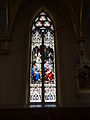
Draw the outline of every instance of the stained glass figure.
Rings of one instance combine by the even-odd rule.
[[[52,102],[56,102],[56,82],[55,59],[55,53],[54,36],[54,29],[53,24],[51,19],[45,12],[41,12],[36,18],[32,26],[31,49],[31,57],[30,74],[30,102],[35,102],[33,103],[42,102],[47,102],[51,103]]]
[[[46,103],[47,102],[56,102],[56,83],[55,68],[55,56],[54,41],[54,33],[52,33],[48,30],[45,34],[44,41],[44,46],[45,44],[44,51],[45,52],[44,55],[45,53],[44,58],[44,79],[45,93],[44,98]]]
[[[37,31],[34,32],[36,33],[32,33],[32,42],[31,47],[32,45],[31,57],[32,55],[31,60],[31,69],[30,73],[33,73],[31,74],[30,75],[30,102],[41,102],[42,98],[42,89],[41,91],[42,83],[41,84],[42,75],[41,63],[42,63],[41,57],[41,53],[40,48],[41,50],[42,41],[41,34]]]

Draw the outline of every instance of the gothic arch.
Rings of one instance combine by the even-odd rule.
[[[56,71],[56,75],[57,85],[56,89],[57,87],[56,94],[57,92],[56,99],[56,103],[60,102],[60,79],[58,74],[60,74],[59,71],[60,73],[59,68],[59,61],[57,57],[58,57],[58,47],[57,43],[58,45],[57,38],[56,24],[51,14],[48,10],[43,7],[39,9],[38,12],[37,11],[33,18],[30,25],[29,37],[28,52],[27,68],[27,73],[26,77],[27,75],[26,80],[26,104],[29,103],[29,95],[30,97],[29,92],[30,92],[29,89],[29,85],[30,81],[29,76],[30,71],[29,67],[31,63],[30,64],[31,59],[30,61],[31,55],[30,50],[31,52],[31,45],[30,47],[31,43],[31,30],[32,24],[35,19],[36,16],[40,13],[42,12],[40,11],[44,11],[47,15],[49,15],[52,21],[53,21],[54,29],[54,35],[55,49],[55,56],[56,64],[55,62],[56,69],[55,67]]]

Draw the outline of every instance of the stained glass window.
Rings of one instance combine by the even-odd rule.
[[[37,16],[34,20],[33,25],[32,23],[31,40],[31,57],[30,74],[30,100],[29,98],[30,103],[52,103],[56,102],[56,77],[55,58],[55,54],[54,33],[54,28],[53,23],[51,19],[45,12],[41,12],[41,13],[37,15]]]

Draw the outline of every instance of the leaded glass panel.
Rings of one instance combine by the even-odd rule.
[[[45,102],[56,102],[56,83],[55,68],[55,56],[54,41],[54,33],[52,33],[48,30],[45,34],[44,43],[44,81],[45,93],[44,98]]]
[[[40,19],[40,21],[45,21],[46,20],[45,16],[41,16]]]
[[[32,56],[31,59],[31,69],[30,73],[32,73],[30,77],[30,102],[41,102],[42,100],[42,81],[41,83],[42,75],[42,70],[41,65],[42,61],[41,57],[41,53],[40,48],[41,50],[42,41],[41,34],[37,31],[34,33],[32,33],[32,42],[31,47],[32,45],[31,56]]]
[[[54,37],[54,29],[52,21],[48,15],[44,12],[41,12],[35,19],[35,20],[32,26],[31,47],[31,57],[30,74],[30,102],[43,102],[41,101],[48,102],[56,102],[56,81],[55,64],[55,54]]]

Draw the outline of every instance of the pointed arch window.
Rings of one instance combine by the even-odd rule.
[[[55,42],[54,44],[55,35],[54,26],[52,20],[46,13],[42,11],[42,12],[39,13],[34,20],[32,25],[31,36],[31,56],[30,73],[30,95],[29,99],[30,103],[56,103],[56,76],[55,59]]]

